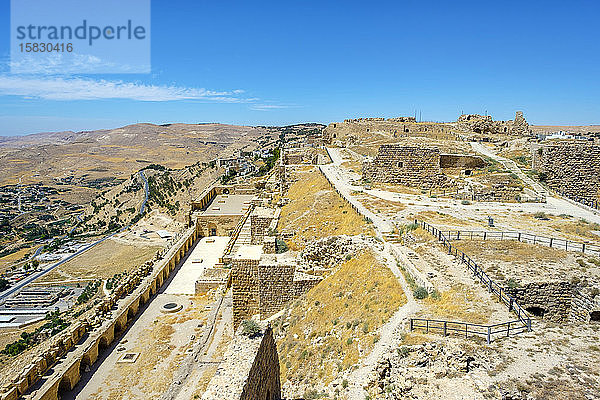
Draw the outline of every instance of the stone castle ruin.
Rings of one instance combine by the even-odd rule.
[[[366,161],[363,165],[363,181],[398,184],[411,187],[418,187],[428,189],[449,187],[454,186],[453,181],[443,173],[442,168],[462,169],[466,175],[470,175],[472,170],[485,167],[487,163],[480,157],[476,156],[452,154],[441,154],[439,149],[435,147],[430,147],[395,145],[381,145],[378,150],[377,156],[371,161]]]
[[[516,111],[514,120],[502,121],[494,121],[491,115],[465,114],[462,115],[458,118],[457,123],[458,127],[465,131],[471,131],[476,133],[497,134],[502,134],[526,136],[532,133],[532,131],[529,127],[529,125],[525,119],[522,111]]]
[[[522,111],[516,111],[514,120],[494,121],[490,115],[466,114],[461,115],[456,122],[418,122],[415,117],[377,118],[367,118],[347,119],[340,123],[331,123],[324,130],[323,139],[325,143],[333,144],[338,143],[359,143],[362,136],[374,133],[381,133],[395,138],[409,136],[432,136],[454,135],[462,133],[493,134],[499,134],[519,136],[530,136],[532,132],[524,116]]]
[[[545,182],[550,188],[567,197],[588,203],[597,205],[600,198],[600,145],[579,141],[574,142],[556,142],[539,145],[532,145],[532,168],[538,172],[540,181]]]

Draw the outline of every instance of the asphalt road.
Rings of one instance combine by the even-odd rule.
[[[41,271],[31,275],[25,278],[14,286],[6,290],[0,294],[0,301],[21,290],[22,288],[48,273],[59,266],[78,256],[102,242],[119,233],[129,228],[132,224],[129,224],[118,231],[108,235],[88,245],[82,249],[70,255],[66,258],[55,263]],[[144,182],[145,197],[140,208],[140,214],[143,214],[149,195],[149,191],[148,182],[142,170],[138,173]],[[44,246],[40,246],[33,255],[32,258],[40,254]],[[76,218],[81,221],[80,214]],[[71,232],[76,228],[72,227]]]

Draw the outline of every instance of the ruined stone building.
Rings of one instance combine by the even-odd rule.
[[[459,169],[466,175],[470,175],[473,169],[486,167],[486,161],[477,156],[454,154],[441,154],[438,148],[430,147],[395,145],[381,145],[378,150],[377,156],[371,161],[366,161],[363,165],[363,177],[364,181],[398,184],[411,187],[429,188],[440,188],[453,186],[451,179],[444,175],[442,169]]]
[[[540,181],[544,182],[552,189],[570,198],[583,200],[590,203],[600,201],[600,145],[582,141],[559,141],[546,144],[532,146],[532,168],[538,172]]]
[[[378,118],[370,118],[348,119],[341,123],[332,123],[327,126],[324,131],[324,143],[331,144],[339,142],[354,143],[359,143],[362,136],[366,134],[377,133],[382,133],[392,137],[415,136],[422,136],[430,134],[439,135],[450,134],[455,124],[451,123],[421,122],[417,122],[414,117],[399,117],[390,119]]]
[[[457,126],[460,130],[465,131],[478,133],[495,134],[524,135],[528,135],[532,133],[528,123],[525,119],[522,111],[516,111],[514,120],[502,121],[494,121],[491,115],[466,114],[460,115],[457,121]]]
[[[414,187],[441,187],[446,186],[449,182],[441,172],[440,161],[440,154],[439,149],[435,148],[395,145],[382,145],[379,148],[376,158],[371,162],[365,162],[363,166],[363,179],[366,181],[391,183]]]
[[[262,246],[254,245],[244,245],[232,258],[231,265],[232,273],[233,313],[234,329],[244,320],[249,319],[256,315],[260,315],[260,319],[265,319],[279,311],[290,301],[305,293],[319,282],[322,278],[296,272],[297,260],[280,255],[262,253]]]

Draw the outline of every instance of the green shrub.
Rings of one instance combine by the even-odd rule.
[[[245,320],[241,322],[242,328],[242,334],[251,338],[258,336],[261,332],[261,328],[260,327],[255,321],[251,320]]]
[[[510,278],[507,282],[507,286],[512,289],[517,288],[519,285],[517,281],[513,278]]]
[[[413,292],[414,297],[418,299],[425,299],[429,295],[427,290],[423,287],[419,286],[415,288]]]

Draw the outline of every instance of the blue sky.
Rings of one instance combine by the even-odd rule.
[[[597,27],[600,5],[599,1],[329,1],[286,2],[282,1],[152,1],[151,38],[151,74],[63,75],[18,75],[10,73],[10,1],[0,0],[0,136],[48,131],[109,128],[137,122],[215,122],[256,125],[287,124],[312,121],[326,123],[352,117],[413,115],[417,109],[425,120],[454,121],[460,113],[489,113],[498,119],[511,119],[518,108],[532,124],[600,124],[600,32]]]

